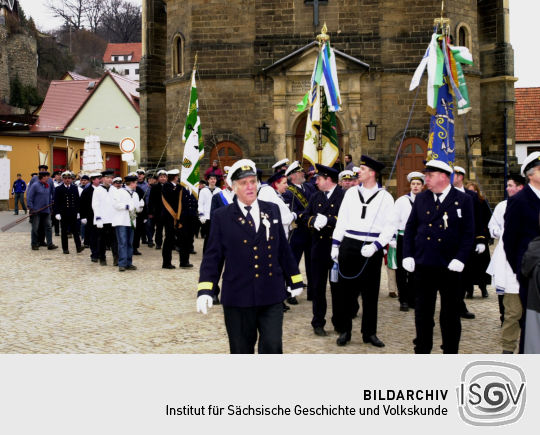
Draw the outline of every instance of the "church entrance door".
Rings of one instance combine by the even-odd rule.
[[[427,152],[427,142],[420,138],[412,137],[404,140],[399,158],[397,164],[396,174],[397,176],[397,190],[398,196],[404,195],[410,191],[409,184],[407,181],[407,176],[410,172],[417,171],[421,171],[424,166],[423,162],[426,158]]]
[[[212,150],[210,156],[210,165],[214,160],[218,160],[220,169],[224,172],[224,166],[231,166],[237,161],[243,158],[243,153],[240,147],[236,143],[228,141],[222,141],[217,144]]]

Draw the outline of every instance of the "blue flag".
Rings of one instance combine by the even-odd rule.
[[[439,160],[449,164],[452,168],[454,166],[455,156],[454,125],[454,98],[449,89],[449,81],[445,67],[443,72],[444,84],[439,88],[437,104],[436,110],[436,114],[431,117],[429,138],[427,156],[427,160]]]

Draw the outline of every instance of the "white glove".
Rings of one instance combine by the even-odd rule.
[[[339,250],[339,246],[337,245],[332,245],[331,252],[331,256],[332,260],[336,263],[338,263]]]
[[[128,209],[130,212],[135,210],[135,206],[131,203],[128,205]]]
[[[202,224],[205,224],[206,220],[207,221],[206,217],[202,216],[200,216],[199,219]]]
[[[303,291],[303,287],[299,287],[299,288],[292,289],[289,287],[287,287],[287,291],[289,292],[291,296],[289,297],[293,297],[300,296]]]
[[[77,219],[80,219],[80,213],[77,213]]]
[[[213,300],[211,296],[207,295],[202,295],[197,298],[196,306],[197,304],[197,312],[200,312],[206,315],[207,313],[207,309],[212,307],[213,305]]]
[[[479,254],[482,254],[485,250],[486,248],[484,244],[480,244],[480,243],[476,245],[475,252]]]
[[[82,219],[81,220],[81,224],[85,225],[87,224],[87,220],[88,219],[84,218]]]
[[[363,246],[361,250],[361,255],[367,258],[368,258],[374,255],[377,250],[377,246],[373,243],[369,243],[371,244],[365,245]]]
[[[404,258],[402,262],[402,265],[405,270],[410,273],[413,273],[415,269],[415,261],[413,257],[406,257],[408,258]]]
[[[61,219],[61,215],[60,214],[56,214],[55,216],[56,220],[60,221]]]
[[[500,228],[496,227],[490,229],[490,233],[493,238],[498,239],[499,239],[502,233],[502,231]]]
[[[297,217],[297,214],[294,212],[292,212],[293,217],[293,221],[296,221]]]
[[[394,239],[389,242],[389,246],[392,248],[396,248],[397,246],[397,241]]]
[[[139,207],[143,208],[145,205],[145,203],[143,199],[140,199],[139,202]]]
[[[314,224],[314,228],[318,230],[319,231],[327,224],[328,220],[327,216],[323,215],[319,213],[320,214],[317,214]]]
[[[103,227],[103,222],[100,220],[99,219],[96,223],[96,227],[100,229],[104,228]]]
[[[448,268],[450,271],[457,272],[462,272],[464,268],[464,263],[456,259],[453,259],[448,266]]]

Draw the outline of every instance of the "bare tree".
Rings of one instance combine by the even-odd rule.
[[[66,26],[78,30],[83,28],[83,22],[85,18],[85,9],[87,0],[47,0],[46,7],[52,12],[53,16],[62,18]]]
[[[103,15],[105,11],[105,0],[87,0],[86,3],[84,15],[89,26],[91,32],[97,33],[99,27],[101,23]]]
[[[140,6],[135,5],[126,0],[107,0],[105,10],[101,22],[104,35],[110,42],[140,42],[141,38],[142,14]]]

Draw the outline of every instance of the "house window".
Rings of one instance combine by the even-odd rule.
[[[129,75],[129,69],[125,69],[124,72],[125,75]]]
[[[139,73],[139,69],[137,69],[139,68],[135,69],[135,74],[138,75]]]
[[[179,34],[174,36],[172,47],[173,47],[172,64],[173,75],[184,75],[184,69],[183,65],[184,61],[184,38]]]
[[[471,32],[470,28],[467,24],[463,23],[458,24],[458,25],[456,29],[457,41],[457,45],[460,46],[464,46],[468,48],[468,49],[472,51],[472,43]]]

